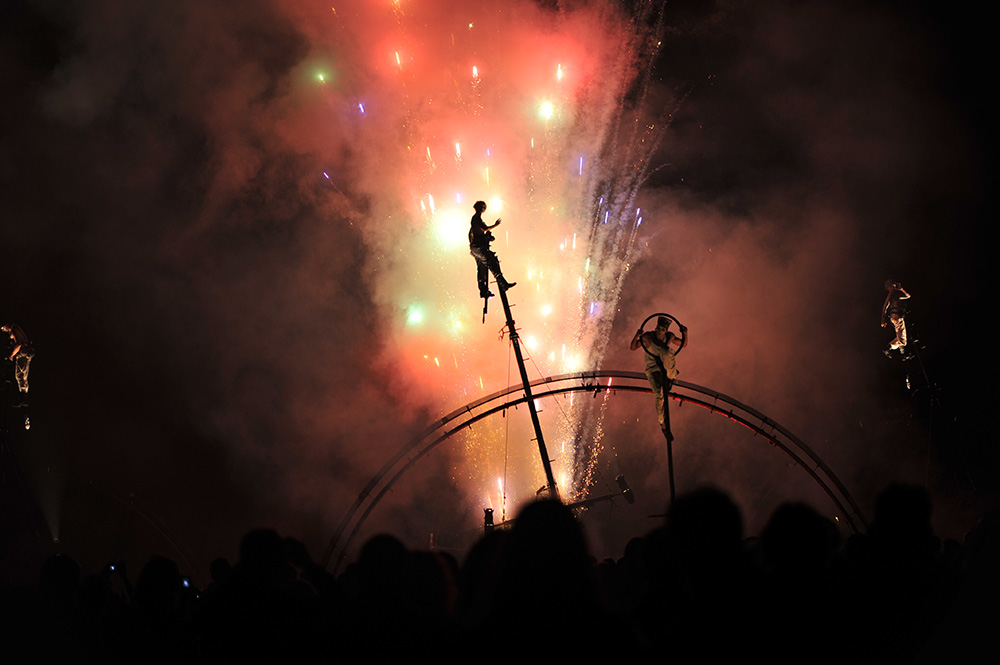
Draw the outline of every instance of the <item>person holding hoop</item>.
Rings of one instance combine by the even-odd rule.
[[[901,355],[906,359],[907,334],[905,320],[905,306],[901,301],[911,298],[910,294],[905,290],[900,282],[890,279],[885,282],[884,286],[888,293],[883,305],[881,323],[882,327],[892,326],[895,332],[895,337],[890,343],[888,348],[882,352],[891,359],[893,350],[899,349]]]
[[[670,319],[661,315],[657,319],[657,326],[654,331],[644,332],[642,328],[638,329],[631,341],[630,350],[634,351],[642,347],[645,353],[645,372],[656,399],[656,406],[660,427],[666,435],[670,432],[665,410],[666,396],[674,380],[680,372],[676,369],[675,356],[685,345],[687,338],[687,328],[680,324],[681,338],[669,331]],[[672,349],[670,345],[677,345],[677,350]]]

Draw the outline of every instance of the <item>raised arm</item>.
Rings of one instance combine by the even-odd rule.
[[[630,345],[630,350],[635,351],[640,347],[640,339],[643,334],[642,329],[638,329],[632,339]]]
[[[687,328],[683,326],[680,326],[680,330],[682,334],[681,337],[673,336],[673,339],[669,342],[677,345],[679,351],[685,347],[688,340]]]

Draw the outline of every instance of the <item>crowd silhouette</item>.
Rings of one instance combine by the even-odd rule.
[[[425,656],[429,660],[473,657],[490,662],[509,657],[604,658],[653,658],[668,662],[733,662],[753,657],[772,662],[929,662],[947,654],[964,659],[992,639],[1000,532],[996,513],[984,518],[961,542],[936,539],[931,528],[931,501],[923,488],[894,484],[879,493],[870,530],[842,541],[835,524],[804,503],[779,506],[758,538],[745,536],[738,506],[722,491],[706,487],[677,498],[659,528],[630,540],[620,558],[596,561],[589,554],[584,533],[572,512],[557,501],[540,501],[524,507],[511,529],[484,534],[461,562],[447,553],[409,550],[393,535],[375,535],[337,578],[313,560],[302,543],[265,528],[244,535],[235,565],[220,557],[210,564],[211,583],[203,590],[193,588],[172,560],[156,555],[142,566],[132,586],[124,563],[87,575],[69,555],[56,555],[45,561],[33,586],[5,585],[3,593],[8,653],[40,654],[52,661],[119,663],[246,662],[330,662],[357,657]]]

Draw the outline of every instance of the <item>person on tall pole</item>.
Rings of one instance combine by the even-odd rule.
[[[30,419],[27,414],[28,402],[28,377],[31,361],[34,356],[34,348],[28,337],[19,325],[12,323],[6,323],[0,326],[0,330],[9,336],[9,351],[5,358],[14,365],[14,377],[18,391],[12,406],[23,410],[25,429],[30,429]]]
[[[490,248],[490,242],[495,239],[490,230],[500,225],[502,219],[498,218],[493,225],[487,225],[481,217],[487,208],[487,204],[483,201],[477,201],[474,205],[475,214],[471,218],[469,235],[470,253],[477,261],[477,281],[481,298],[486,300],[495,294],[489,292],[488,281],[489,272],[493,274],[497,281],[499,288],[504,291],[516,285],[516,282],[508,282],[503,276],[497,256]]]
[[[888,293],[883,304],[881,326],[886,327],[891,324],[895,332],[895,337],[884,351],[886,356],[890,357],[893,350],[899,349],[901,355],[906,359],[907,334],[905,320],[905,306],[901,301],[909,299],[910,295],[903,287],[901,283],[890,279],[885,282],[885,287]]]
[[[545,442],[520,346],[520,339],[507,296],[507,291],[516,284],[507,281],[502,274],[496,254],[490,250],[489,244],[494,238],[490,231],[502,222],[499,218],[491,225],[487,225],[481,217],[487,208],[485,201],[477,201],[474,205],[475,213],[471,220],[469,235],[470,252],[477,262],[477,278],[480,294],[484,301],[484,323],[490,296],[494,295],[488,289],[488,276],[491,271],[496,278],[500,293],[500,299],[504,309],[507,329],[520,375],[540,457],[546,478],[546,487],[551,497],[559,501],[559,495]]]
[[[26,400],[29,387],[28,380],[28,375],[31,361],[34,356],[34,352],[31,343],[21,327],[12,323],[0,325],[0,329],[9,336],[10,344],[7,360],[14,364],[15,380],[22,398]]]
[[[687,328],[679,324],[682,336],[678,337],[669,331],[670,319],[661,315],[657,320],[657,328],[653,331],[645,332],[640,327],[631,340],[630,349],[634,351],[642,347],[644,351],[645,372],[656,399],[656,407],[660,427],[668,441],[672,441],[673,437],[670,429],[666,401],[666,397],[679,372],[676,367],[675,356],[686,344]],[[670,347],[673,345],[677,347],[676,351]]]

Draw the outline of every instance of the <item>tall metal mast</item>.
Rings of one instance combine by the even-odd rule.
[[[505,288],[499,288],[499,292],[502,304],[504,309],[509,333],[520,375],[539,450],[540,455],[546,478],[547,488],[552,498],[559,500],[559,496],[552,470],[537,412],[531,390],[531,386],[526,370],[520,346],[519,337],[511,311]]]

